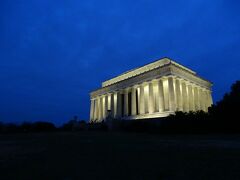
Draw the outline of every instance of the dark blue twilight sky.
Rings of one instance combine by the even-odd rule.
[[[89,119],[89,92],[101,86],[101,82],[132,68],[140,66],[162,57],[169,57],[194,70],[200,75],[214,83],[213,96],[215,102],[221,99],[224,93],[230,89],[230,85],[240,77],[240,0],[179,0],[174,1],[164,0],[139,0],[135,1],[129,0],[51,0],[0,0],[0,115],[0,121],[7,122],[16,122],[45,120],[60,124],[67,121],[74,115],[78,115],[80,119]]]

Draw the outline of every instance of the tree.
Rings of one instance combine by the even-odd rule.
[[[85,121],[83,120],[78,120],[78,116],[74,116],[73,119],[69,120],[67,123],[63,124],[63,126],[61,128],[62,130],[67,131],[74,131],[85,130],[87,129],[87,125]]]
[[[240,122],[238,117],[240,108],[239,109],[240,99],[240,81],[238,80],[231,86],[231,90],[230,92],[225,94],[222,100],[218,101],[216,105],[209,109],[209,112],[211,116],[214,120],[215,121],[215,125],[219,127],[220,129],[225,130],[231,132],[240,132]]]
[[[45,122],[39,121],[40,122],[36,122],[32,124],[32,131],[37,132],[50,132],[56,130],[56,128],[54,124],[49,122]]]

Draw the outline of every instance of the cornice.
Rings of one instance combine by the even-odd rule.
[[[208,81],[205,80],[183,68],[174,63],[170,63],[170,64],[165,65],[158,68],[154,69],[151,70],[138,75],[127,79],[102,88],[96,90],[90,93],[91,98],[111,92],[124,89],[130,87],[142,84],[144,82],[151,81],[154,79],[158,79],[163,77],[164,76],[168,76],[172,75],[181,78],[208,89],[211,89],[212,84]]]
[[[156,61],[148,64],[144,66],[137,68],[134,69],[126,72],[118,76],[106,81],[102,83],[102,87],[105,87],[127,79],[137,76],[141,74],[143,74],[147,72],[161,67],[166,65],[173,64],[178,67],[183,69],[189,72],[190,73],[195,74],[197,73],[193,71],[173,61],[168,58],[163,58],[161,59]]]
[[[208,89],[211,89],[212,85],[212,83],[196,75],[194,75],[185,71],[184,70],[179,68],[175,66],[171,66],[171,74],[189,81],[192,83],[196,84],[200,86],[202,86]]]

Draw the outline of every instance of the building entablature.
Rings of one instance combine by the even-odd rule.
[[[115,83],[108,86],[106,86],[92,92],[91,93],[91,98],[108,93],[121,90],[127,88],[134,86],[136,87],[137,86],[145,82],[154,81],[156,81],[161,78],[165,78],[169,76],[173,76],[177,78],[181,79],[201,87],[211,90],[212,85],[213,84],[208,81],[198,76],[195,75],[197,74],[192,72],[194,71],[190,71],[186,68],[181,68],[184,66],[178,66],[180,65],[174,62],[174,64],[172,60],[171,63],[165,64],[157,68],[142,73],[132,77]]]
[[[157,61],[153,62],[141,67],[137,68],[134,69],[126,72],[116,77],[106,81],[102,83],[102,87],[105,87],[119,82],[125,80],[139,75],[158,68],[169,65],[171,64],[176,66],[183,70],[187,71],[187,72],[195,75],[197,73],[190,69],[183,66],[173,61],[168,58],[164,58]]]

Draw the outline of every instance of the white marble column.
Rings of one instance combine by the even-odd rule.
[[[176,111],[176,104],[174,92],[174,86],[173,82],[174,84],[173,79],[173,77],[168,77],[168,82],[169,96],[169,110],[172,111]]]
[[[163,112],[165,109],[164,97],[164,93],[163,80],[161,79],[159,79],[158,83],[157,87],[158,85],[158,92],[156,97],[159,103],[158,103],[159,105],[158,110],[159,112]]]
[[[108,95],[107,93],[104,97],[104,119],[106,119],[108,115],[108,103],[109,105],[108,99]]]
[[[90,109],[90,123],[93,119],[93,115],[94,109],[93,110],[94,106],[94,99],[91,99],[91,100],[90,104],[91,102]]]
[[[144,85],[142,84],[140,85],[139,94],[139,114],[145,114],[145,105],[144,90]]]
[[[158,88],[158,80],[154,79],[152,82],[153,88],[153,94],[154,108],[154,112],[158,112],[159,110],[159,103]]]
[[[117,97],[118,99],[117,95],[118,97],[118,92],[114,92],[114,118],[117,118],[118,112],[117,107],[118,109],[117,102]]]
[[[97,97],[97,114],[98,112],[97,116],[97,120],[100,121],[101,112],[100,105],[100,97]]]
[[[198,95],[199,91],[198,93],[198,88],[196,85],[194,88],[194,99],[195,103],[194,101],[195,109],[195,111],[199,111],[200,110],[199,101],[199,93]]]
[[[149,105],[148,107],[149,103],[149,88],[147,83],[145,82],[143,83],[144,89],[144,110],[146,115],[149,111]]]
[[[208,101],[209,107],[211,107],[213,103],[212,96],[211,95],[211,91],[209,90],[207,91]]]
[[[176,86],[176,92],[177,106],[177,110],[179,111],[183,111],[183,109],[182,96],[181,89],[180,85],[181,83],[179,79],[176,79],[175,88]]]
[[[204,110],[206,113],[207,109],[206,98],[205,94],[205,90],[203,89],[202,91],[203,103]]]
[[[205,88],[203,92],[204,94],[204,101],[205,107],[205,111],[208,112],[209,103],[208,98],[207,91]]]
[[[131,100],[131,105],[132,103],[131,108],[131,112],[132,110],[131,115],[136,115],[137,111],[136,107],[137,109],[136,104],[136,88],[134,87],[132,87],[132,92],[131,97],[132,95]]]
[[[108,108],[106,109],[111,110],[111,93],[108,93],[107,97],[108,95]]]
[[[99,97],[99,120],[100,122],[103,118],[103,101],[102,97]]]
[[[90,122],[94,120],[94,99],[91,99],[91,104],[90,117]]]
[[[188,93],[189,105],[189,111],[194,111],[194,106],[193,102],[194,102],[193,96],[192,85],[190,84],[187,85],[188,89]]]
[[[199,110],[203,110],[202,103],[201,89],[202,88],[198,87],[198,91],[199,105]]]
[[[149,94],[148,104],[149,110],[148,108],[149,114],[154,113],[154,108],[155,110],[154,103],[154,97],[153,86],[153,82],[149,82],[148,86],[149,90],[148,94]]]
[[[183,110],[184,112],[188,112],[189,110],[189,105],[188,101],[187,88],[186,83],[183,79],[182,84],[182,90],[183,104]]]
[[[105,113],[106,115],[105,110],[105,96],[102,96],[101,98],[102,104],[101,102],[102,108],[102,119],[105,119]]]
[[[122,103],[121,94],[118,90],[117,95],[117,104],[116,102],[117,106],[117,115],[115,115],[119,118],[122,117]]]
[[[194,89],[194,84],[191,84],[192,100],[192,104],[193,108],[192,106],[194,112],[195,110],[196,112],[195,103],[195,96],[194,92],[195,94]]]
[[[98,105],[97,98],[95,98],[94,103],[94,120],[95,122],[98,118]]]
[[[129,107],[128,106],[128,91],[130,90],[126,89],[125,88],[124,95],[124,116],[128,116],[129,112],[128,111]]]
[[[140,112],[140,86],[138,86],[137,89],[136,93],[137,91],[137,100],[138,98],[137,103],[137,113],[139,116]]]
[[[163,83],[163,92],[164,96],[163,94],[164,98],[164,109],[165,107],[164,111],[169,111],[169,91],[168,82],[168,78],[164,77],[163,79],[162,77]]]
[[[200,110],[205,111],[204,97],[202,88],[200,88],[199,91],[200,107]]]
[[[97,98],[95,98],[94,103],[94,120],[95,122],[98,118],[98,105]]]

